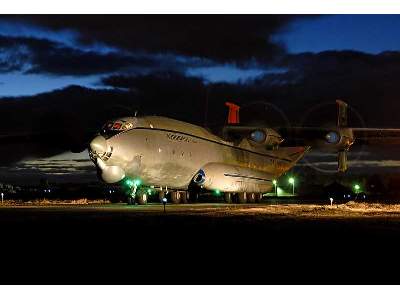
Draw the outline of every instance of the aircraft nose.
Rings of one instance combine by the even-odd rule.
[[[107,152],[107,149],[108,147],[106,139],[102,136],[96,136],[90,143],[90,149],[94,152],[100,155],[101,155]]]

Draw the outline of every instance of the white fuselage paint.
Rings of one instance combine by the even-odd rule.
[[[209,175],[216,174],[211,186],[222,191],[233,192],[243,191],[250,192],[266,192],[272,188],[272,180],[277,178],[292,167],[304,154],[307,148],[303,147],[284,147],[274,150],[268,150],[263,146],[255,147],[249,144],[245,137],[237,146],[213,134],[204,128],[191,124],[163,117],[144,117],[140,118],[124,118],[124,120],[130,119],[135,124],[133,128],[117,134],[106,140],[108,145],[112,147],[112,154],[106,162],[107,166],[119,166],[124,170],[127,177],[140,178],[145,185],[160,186],[175,189],[186,189],[198,171],[203,168]]]

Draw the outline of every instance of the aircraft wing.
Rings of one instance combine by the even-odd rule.
[[[391,145],[400,145],[400,129],[386,128],[351,128],[353,132],[355,140],[355,143],[360,144],[370,144]]]
[[[275,129],[281,135],[284,140],[286,145],[310,145],[315,146],[319,142],[323,141],[328,144],[331,143],[333,144],[338,143],[341,135],[351,138],[355,144],[371,145],[375,144],[388,145],[400,145],[400,129],[390,128],[334,128],[304,127],[284,127]],[[331,133],[336,133],[338,140],[335,140]]]

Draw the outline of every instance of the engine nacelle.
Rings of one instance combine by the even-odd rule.
[[[194,183],[204,188],[211,190],[219,190],[225,192],[268,192],[272,187],[272,179],[270,174],[243,167],[236,166],[220,163],[209,163],[199,170],[193,178]]]
[[[350,147],[354,142],[354,138],[352,130],[348,128],[341,128],[339,129],[330,131],[326,134],[324,138],[325,146],[327,146],[333,150],[338,151],[344,150],[348,150]]]
[[[261,129],[256,129],[250,132],[249,136],[248,137],[248,141],[254,146],[258,146],[263,145],[272,148],[274,148],[278,146],[282,143],[284,139],[274,130],[269,128],[265,128]]]

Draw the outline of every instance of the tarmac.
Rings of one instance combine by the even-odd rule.
[[[201,204],[167,205],[165,214],[162,205],[158,204],[128,206],[124,204],[82,205],[58,205],[0,206],[0,252],[2,259],[0,277],[0,283],[51,284],[81,283],[92,284],[170,284],[267,284],[338,283],[342,284],[399,283],[400,279],[389,271],[399,269],[400,205],[364,204],[351,203],[344,205],[303,205],[299,204],[281,205],[258,204],[248,205],[230,204]]]

